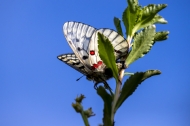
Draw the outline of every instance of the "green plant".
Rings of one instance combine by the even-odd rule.
[[[102,99],[104,103],[103,116],[103,126],[114,126],[114,116],[117,111],[124,101],[135,91],[139,84],[140,84],[145,80],[155,75],[161,74],[160,70],[150,70],[143,72],[129,73],[124,71],[129,67],[129,65],[149,52],[152,46],[158,41],[162,41],[167,39],[169,32],[167,31],[162,31],[156,32],[156,28],[155,24],[158,23],[165,24],[168,22],[164,18],[157,14],[157,13],[163,9],[168,5],[164,4],[159,4],[157,5],[153,4],[143,7],[139,5],[137,0],[128,0],[128,7],[124,10],[122,18],[126,31],[126,39],[129,46],[129,53],[120,60],[123,64],[122,68],[120,69],[116,66],[116,62],[113,47],[110,41],[102,34],[98,33],[98,45],[99,53],[100,57],[107,67],[111,69],[114,77],[116,81],[116,87],[115,92],[107,92],[106,88],[100,85],[97,89],[97,93]],[[82,95],[76,99],[76,103],[73,103],[73,107],[77,112],[81,113],[83,119],[86,126],[89,126],[88,117],[92,116],[94,115],[91,108],[84,112],[81,102],[84,96]],[[121,19],[114,17],[114,23],[118,33],[124,37],[123,31],[121,25]],[[129,78],[122,84],[124,75],[129,75]]]

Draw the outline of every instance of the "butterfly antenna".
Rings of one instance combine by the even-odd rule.
[[[82,76],[75,81],[79,81],[83,76],[84,78],[84,75]]]

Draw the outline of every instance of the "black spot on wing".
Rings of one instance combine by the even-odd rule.
[[[88,56],[84,56],[82,57],[83,59],[84,60],[88,59]]]
[[[78,49],[76,50],[81,51],[81,48],[79,47],[76,48]]]
[[[78,68],[80,69],[84,69],[86,67],[82,66],[80,67]]]

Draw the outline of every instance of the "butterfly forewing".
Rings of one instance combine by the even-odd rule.
[[[85,67],[76,56],[74,53],[69,53],[67,54],[63,54],[58,56],[58,59],[62,61],[76,70],[85,75],[87,75],[88,74],[86,68]]]
[[[82,24],[84,23],[72,22],[66,22],[63,26],[63,31],[66,39],[68,43],[74,52],[75,54],[78,58],[86,67],[87,71],[91,72],[89,64],[89,59],[88,61],[89,53],[89,44],[91,37],[94,33],[96,31],[95,28],[92,27],[88,25]]]

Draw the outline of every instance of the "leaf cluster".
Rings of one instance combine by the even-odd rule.
[[[121,36],[126,36],[126,40],[129,46],[128,52],[124,60],[127,67],[135,61],[144,56],[150,51],[155,42],[160,41],[166,40],[168,37],[169,31],[162,31],[156,32],[156,24],[160,23],[161,24],[165,24],[168,22],[161,16],[157,14],[168,5],[164,4],[151,4],[147,6],[143,7],[139,5],[137,0],[128,0],[128,7],[124,11],[122,15],[122,22],[119,18],[114,17],[114,24],[118,32]],[[113,125],[113,120],[111,120],[111,114],[113,114],[111,111],[114,109],[114,115],[118,109],[127,98],[137,89],[138,85],[142,83],[145,80],[155,75],[161,74],[160,70],[149,70],[144,72],[137,72],[132,74],[130,73],[125,73],[130,76],[124,83],[120,90],[120,92],[115,104],[114,103],[114,96],[106,92],[107,90],[100,86],[97,90],[98,95],[103,99],[104,103],[104,114],[103,121],[104,125],[109,125],[109,126]],[[100,57],[107,67],[111,69],[113,73],[113,77],[115,78],[117,85],[122,81],[120,77],[121,75],[121,71],[117,69],[116,62],[117,62],[114,55],[114,49],[110,41],[102,34],[98,33],[98,45],[99,53]],[[121,23],[123,23],[125,27],[125,35],[123,33],[122,27]]]
[[[114,49],[109,39],[102,34],[98,32],[98,45],[99,55],[102,61],[103,61],[107,68],[111,69],[111,70],[116,81],[116,89],[115,94],[111,92],[109,94],[105,88],[106,87],[99,86],[97,89],[97,93],[102,99],[104,103],[103,116],[103,126],[113,126],[114,122],[113,118],[115,113],[128,97],[131,96],[138,86],[140,84],[147,79],[153,76],[161,74],[160,70],[150,70],[143,72],[128,73],[130,72],[123,73],[127,65],[127,67],[135,61],[144,56],[148,53],[156,42],[166,40],[168,37],[169,31],[162,31],[156,32],[156,24],[165,24],[168,22],[162,17],[158,13],[168,5],[164,4],[152,4],[143,7],[139,5],[138,0],[127,0],[128,6],[124,11],[122,15],[122,21],[118,18],[114,16],[114,24],[118,33],[122,36],[126,37],[126,41],[129,46],[127,51],[127,55],[121,58],[123,65],[122,69],[118,69],[116,62],[117,62],[114,53]],[[84,116],[84,112],[78,101],[75,106],[75,104],[72,104],[76,111],[82,113],[84,123],[88,116]],[[129,75],[128,79],[124,81],[123,85],[121,87],[122,79],[124,75]],[[122,27],[122,23],[124,24],[125,34],[123,32]],[[83,98],[77,100],[81,102]],[[91,108],[87,112],[91,113]]]

